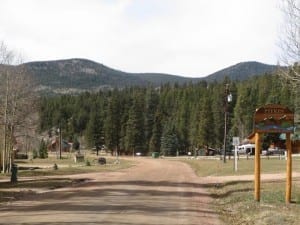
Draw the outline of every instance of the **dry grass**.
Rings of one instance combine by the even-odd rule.
[[[247,175],[254,174],[254,160],[252,159],[247,160],[243,159],[238,160],[238,170],[236,173],[234,170],[234,160],[229,160],[225,163],[220,160],[208,160],[202,159],[198,160],[194,159],[190,160],[182,160],[187,163],[194,169],[198,176],[218,176]],[[278,158],[272,158],[268,159],[261,159],[261,173],[284,173],[286,168],[286,162],[284,159],[280,160]],[[293,158],[293,171],[300,172],[300,158]]]
[[[261,189],[261,201],[259,202],[254,201],[253,194],[254,193],[253,186],[253,182],[238,182],[227,182],[217,187],[211,188],[212,195],[215,199],[215,209],[220,215],[225,224],[230,224],[234,225],[243,224],[252,225],[256,224],[265,225],[283,225],[285,224],[290,225],[295,224],[293,225],[299,224],[300,216],[300,209],[299,205],[300,201],[300,194],[299,185],[293,185],[292,204],[286,205],[284,197],[285,195],[285,182],[281,181],[275,182],[263,182]]]
[[[128,160],[120,159],[117,164],[117,161],[115,157],[108,157],[104,156],[106,159],[106,165],[98,165],[97,159],[101,156],[97,156],[93,154],[86,154],[84,161],[79,163],[75,163],[73,156],[66,154],[60,159],[53,155],[45,159],[21,160],[15,160],[15,162],[18,166],[18,177],[42,176],[61,175],[66,175],[82,173],[97,172],[105,172],[114,171],[126,168],[133,166],[133,162]],[[9,175],[5,175],[1,174],[0,179],[7,179]],[[57,165],[57,170],[53,169],[55,164]]]
[[[116,159],[112,157],[105,157],[107,161],[107,165],[99,165],[97,161],[98,156],[92,155],[86,155],[84,162],[79,163],[75,163],[73,159],[65,156],[61,159],[57,159],[56,157],[50,157],[46,159],[22,160],[16,160],[15,162],[18,166],[18,175],[19,181],[15,184],[10,184],[10,175],[5,175],[1,174],[0,177],[2,180],[0,183],[0,202],[15,200],[21,198],[25,195],[34,195],[36,190],[44,189],[46,190],[59,188],[73,185],[82,181],[66,178],[57,178],[56,175],[67,175],[84,173],[95,172],[112,172],[130,167],[135,164],[131,161],[120,159],[116,164]],[[54,169],[54,164],[57,164],[58,169]],[[47,179],[43,177],[47,175]],[[30,178],[30,180],[26,180],[26,178]]]
[[[224,224],[239,225],[271,225],[298,225],[300,220],[300,180],[293,178],[292,197],[292,204],[286,205],[285,200],[285,180],[262,182],[261,185],[261,201],[257,203],[254,199],[254,186],[253,181],[236,181],[226,182],[215,185],[210,189],[212,197],[214,198],[214,208],[219,213]],[[239,160],[239,170],[236,174],[233,169],[233,161],[229,161],[225,164],[218,160],[185,160],[196,172],[200,176],[220,176],[254,174],[254,160]],[[262,167],[262,173],[285,173],[286,165],[286,161],[277,159],[262,159],[261,163]],[[293,158],[293,172],[300,172],[300,158]]]

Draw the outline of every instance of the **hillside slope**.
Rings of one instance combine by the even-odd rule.
[[[159,86],[166,83],[172,84],[176,83],[180,85],[185,83],[196,82],[205,80],[209,82],[214,81],[222,82],[226,76],[232,80],[244,80],[256,75],[261,75],[266,73],[270,73],[277,69],[277,66],[264,64],[257,62],[243,62],[223,69],[205,77],[191,78],[167,74],[153,73],[129,73],[113,69],[99,63],[85,59],[77,59],[72,59],[51,61],[39,61],[22,64],[33,77],[38,86],[36,89],[44,94],[59,93],[76,93],[86,91],[95,91],[114,88],[123,88],[127,86],[144,86],[148,85]],[[8,67],[0,64],[0,71]]]
[[[245,80],[254,76],[274,72],[277,68],[278,70],[278,66],[265,64],[258,62],[254,61],[251,61],[247,62],[242,62],[218,71],[212,74],[208,75],[205,79],[205,80],[210,81],[223,81],[226,76],[232,80]]]
[[[36,80],[40,87],[39,89],[43,91],[48,90],[54,90],[54,92],[67,92],[67,88],[69,92],[88,91],[96,91],[100,89],[111,88],[121,88],[127,86],[144,86],[150,84],[158,86],[166,82],[173,83],[177,82],[181,84],[190,80],[189,78],[164,74],[146,73],[128,73],[113,69],[99,63],[84,59],[68,59],[66,60],[32,62],[24,64],[28,72],[33,75],[34,79]]]

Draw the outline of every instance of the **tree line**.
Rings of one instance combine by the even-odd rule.
[[[230,145],[231,136],[237,136],[244,138],[252,132],[253,115],[256,108],[269,103],[273,103],[285,105],[294,110],[293,93],[277,75],[266,74],[241,82],[231,81],[226,79],[221,83],[209,83],[202,81],[196,84],[174,85],[167,84],[160,87],[133,87],[122,89],[117,89],[95,93],[83,93],[77,96],[69,95],[42,98],[40,108],[40,130],[50,132],[60,126],[65,140],[74,141],[81,137],[86,147],[92,147],[105,145],[110,150],[117,151],[121,154],[132,154],[139,152],[146,155],[152,152],[159,152],[165,155],[172,155],[181,154],[208,146],[217,149],[222,149],[224,141],[224,124],[225,86],[229,84],[229,90],[233,97],[233,101],[228,104],[228,118],[227,123],[228,131],[227,140]]]

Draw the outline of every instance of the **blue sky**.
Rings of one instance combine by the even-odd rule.
[[[279,38],[282,22],[282,16],[279,5],[280,0],[133,0],[0,0],[0,41],[4,41],[7,46],[22,54],[25,61],[48,60],[71,58],[87,58],[114,68],[129,72],[157,72],[196,77],[204,76],[223,68],[244,61],[258,61],[270,64],[276,64],[280,54],[278,46]]]

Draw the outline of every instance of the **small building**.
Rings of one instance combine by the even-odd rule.
[[[293,140],[292,143],[292,153],[295,154],[300,153],[300,140]],[[244,141],[251,144],[255,144],[255,133],[251,133]],[[281,148],[279,149],[283,148],[282,143],[280,142],[276,143],[274,142],[268,147],[273,149],[277,148]],[[283,140],[285,140],[284,138],[283,136]]]
[[[50,142],[47,147],[48,151],[54,152],[58,150],[60,145],[59,144],[59,139],[57,138],[51,141]],[[67,142],[66,140],[62,140],[61,145],[62,146],[61,149],[63,152],[70,152],[72,149],[72,143]]]

